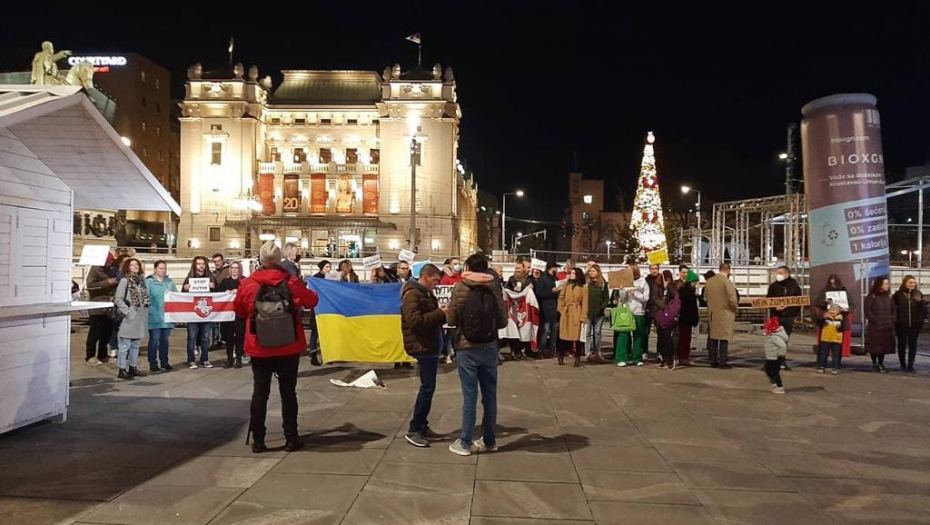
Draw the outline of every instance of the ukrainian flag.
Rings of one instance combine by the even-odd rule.
[[[376,362],[391,363],[413,361],[404,351],[401,324],[401,293],[402,283],[384,284],[357,284],[317,278],[307,278],[308,287],[319,296],[319,304],[315,309],[317,326],[320,333],[320,344],[323,360],[327,362]]]

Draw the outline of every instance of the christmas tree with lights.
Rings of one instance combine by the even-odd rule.
[[[667,250],[667,246],[661,204],[661,200],[655,162],[654,146],[655,138],[652,132],[648,132],[646,140],[631,220],[631,229],[634,235],[638,239],[641,257],[653,251]]]

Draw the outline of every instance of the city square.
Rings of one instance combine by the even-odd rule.
[[[926,232],[930,167],[924,120],[930,109],[923,18],[901,6],[873,6],[866,28],[858,12],[817,5],[771,10],[761,19],[747,7],[623,5],[384,5],[365,1],[349,5],[218,6],[214,5],[36,6],[6,5],[0,45],[0,525],[815,525],[930,524],[930,235]]]

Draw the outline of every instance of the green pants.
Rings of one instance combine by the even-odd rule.
[[[615,363],[626,362],[641,362],[643,357],[643,346],[647,333],[646,316],[634,316],[636,327],[635,332],[615,332]],[[631,340],[632,340],[633,360],[630,359],[630,351]]]

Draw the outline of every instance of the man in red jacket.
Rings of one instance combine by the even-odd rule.
[[[289,452],[297,450],[303,446],[298,437],[297,428],[298,405],[296,393],[296,386],[300,355],[305,351],[307,346],[300,316],[300,308],[314,308],[318,303],[318,297],[298,278],[290,275],[281,265],[281,250],[270,240],[263,245],[260,252],[261,267],[239,285],[235,301],[236,316],[246,319],[245,338],[245,353],[250,356],[253,375],[253,389],[250,427],[254,440],[252,447],[254,454],[268,450],[265,444],[265,422],[272,375],[277,373],[282,406],[283,429],[286,440],[285,449]],[[260,345],[253,326],[256,297],[263,285],[273,287],[286,281],[294,314],[295,340],[282,346],[264,347]]]

